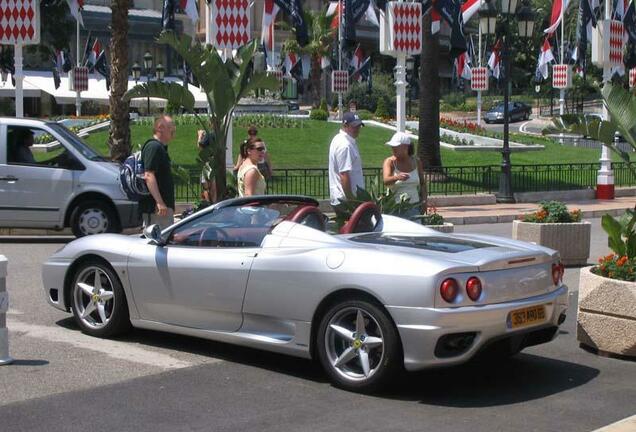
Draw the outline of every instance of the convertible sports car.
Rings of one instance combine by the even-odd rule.
[[[196,213],[162,231],[156,226],[147,227],[143,235],[130,236],[105,234],[76,239],[55,253],[43,266],[43,280],[46,299],[56,308],[72,312],[83,333],[108,338],[134,327],[190,335],[319,360],[334,384],[350,390],[373,391],[386,383],[394,372],[463,363],[490,345],[500,355],[512,355],[526,347],[551,341],[565,318],[568,289],[562,282],[563,270],[557,251],[527,243],[484,235],[444,234],[396,217],[381,214],[373,203],[363,203],[336,235],[326,232],[326,220],[314,199],[297,196],[264,196],[227,200]]]

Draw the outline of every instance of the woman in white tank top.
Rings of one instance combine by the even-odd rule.
[[[398,201],[403,197],[408,198],[411,203],[419,203],[420,205],[398,216],[406,218],[411,218],[426,212],[426,185],[422,165],[414,156],[414,149],[409,136],[405,133],[401,132],[397,132],[386,144],[391,147],[393,155],[385,159],[383,166],[383,176],[384,184],[391,190],[395,192]]]

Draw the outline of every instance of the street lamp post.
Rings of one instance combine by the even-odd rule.
[[[408,89],[408,116],[411,116],[412,94],[413,89],[414,73],[415,59],[412,57],[408,57],[406,60],[406,70]]]
[[[144,55],[143,60],[144,68],[147,78],[147,83],[149,83],[151,79],[152,74],[153,58],[152,54],[150,52],[146,52]],[[149,92],[148,90],[147,97],[147,114],[150,115],[150,105]]]
[[[518,32],[520,37],[525,38],[531,37],[534,29],[534,15],[531,9],[524,5],[517,14],[517,0],[501,0],[502,27],[499,32],[502,40],[502,60],[504,80],[504,123],[502,157],[501,169],[497,202],[510,203],[515,202],[513,194],[509,139],[509,119],[510,79],[511,72],[509,41],[511,35],[510,22],[515,15],[518,22]],[[497,10],[486,4],[480,11],[480,27],[483,34],[496,34],[496,26]]]

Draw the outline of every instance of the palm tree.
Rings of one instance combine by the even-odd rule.
[[[438,35],[431,34],[431,14],[427,13],[423,18],[422,41],[422,51],[420,55],[420,63],[419,80],[420,91],[419,112],[419,135],[418,156],[427,171],[442,166],[440,151],[439,116],[440,87],[439,76],[439,52]]]
[[[258,50],[259,43],[256,39],[238,49],[235,57],[223,60],[215,48],[192,42],[192,38],[186,35],[177,36],[171,31],[164,31],[159,37],[157,42],[171,47],[187,64],[204,91],[211,110],[206,119],[194,112],[194,95],[180,84],[165,82],[154,82],[139,84],[124,95],[126,101],[136,97],[155,97],[166,99],[173,106],[180,106],[187,112],[192,113],[206,131],[215,137],[212,143],[199,153],[198,160],[207,179],[215,178],[218,197],[223,197],[226,189],[225,145],[234,109],[238,102],[250,92],[259,89],[276,90],[279,86],[278,78],[254,70],[253,59]]]
[[[311,67],[310,78],[312,97],[314,107],[319,105],[321,97],[321,82],[322,72],[321,61],[322,57],[330,55],[332,43],[336,34],[336,29],[331,29],[332,16],[326,16],[326,9],[321,11],[305,11],[304,14],[309,36],[309,42],[305,47],[300,47],[295,38],[286,40],[283,45],[283,53],[291,52],[310,55],[311,61]],[[293,33],[295,29],[290,29]]]
[[[127,90],[128,82],[128,10],[130,6],[130,0],[111,0],[111,9],[112,13],[110,47],[111,76],[112,78],[109,102],[111,123],[108,143],[113,160],[123,161],[130,153],[129,103],[122,98]]]

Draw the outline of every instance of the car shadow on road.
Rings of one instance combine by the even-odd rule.
[[[398,379],[396,383],[385,393],[380,396],[393,399],[418,401],[423,404],[447,407],[468,408],[478,408],[513,404],[542,398],[569,390],[584,385],[599,375],[600,370],[579,364],[541,356],[522,353],[508,359],[494,360],[480,359],[458,366],[406,374]]]
[[[114,339],[123,342],[129,342],[148,347],[153,347],[187,353],[260,368],[316,382],[327,382],[327,378],[318,364],[310,360],[269,352],[254,348],[246,347],[194,337],[156,331],[135,328],[130,333]],[[80,332],[79,328],[72,317],[57,321],[56,324],[67,329]]]

